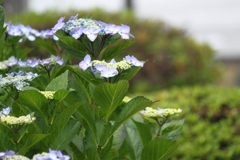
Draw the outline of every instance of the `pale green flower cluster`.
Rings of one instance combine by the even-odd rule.
[[[95,29],[100,30],[101,28],[98,23],[95,23],[95,21],[91,19],[87,19],[81,18],[80,19],[70,20],[68,22],[67,21],[64,29],[66,32],[70,32],[73,29],[77,27],[88,28],[90,27]]]
[[[162,118],[171,117],[179,114],[179,112],[180,114],[182,110],[180,109],[171,109],[167,108],[167,109],[160,108],[154,109],[150,107],[146,107],[146,109],[139,112],[142,114],[147,117],[152,118]]]
[[[21,124],[19,125],[25,124],[29,124],[33,122],[33,121],[37,119],[34,117],[29,116],[31,115],[17,117],[6,115],[2,115],[0,118],[1,122],[3,122],[10,125]]]
[[[123,100],[123,102],[127,103],[132,99],[130,97],[126,96],[125,96]]]
[[[55,91],[39,91],[40,93],[44,95],[47,99],[53,99],[54,97]]]
[[[30,159],[24,156],[18,155],[10,155],[12,156],[7,156],[2,159],[4,160],[30,160]]]
[[[4,160],[30,160],[30,159],[24,156],[18,155],[13,155],[9,156],[5,156],[3,159]]]
[[[113,68],[113,67],[117,69],[123,70],[127,70],[127,69],[131,68],[131,63],[127,62],[128,61],[123,60],[119,62],[113,62],[115,63],[110,62],[108,63],[104,61],[94,60],[92,62],[93,66],[97,65],[96,64],[102,65],[106,65],[108,69],[109,68]]]
[[[48,157],[48,153],[44,152],[43,153],[34,155],[35,156],[31,159],[33,160],[37,160],[38,157],[46,157],[47,158]]]

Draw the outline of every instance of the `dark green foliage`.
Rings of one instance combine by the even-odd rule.
[[[178,116],[185,118],[185,121],[181,136],[179,138],[179,146],[175,154],[175,157],[171,160],[216,160],[236,160],[240,159],[240,122],[239,118],[240,106],[240,89],[236,88],[225,88],[210,86],[201,86],[197,87],[189,87],[175,88],[145,95],[152,100],[161,100],[154,107],[167,108],[180,108],[184,111]]]
[[[119,22],[131,26],[131,32],[136,38],[135,44],[125,50],[121,57],[121,58],[125,55],[133,55],[142,60],[147,60],[144,67],[140,71],[131,81],[135,85],[134,91],[139,90],[154,90],[158,88],[169,87],[174,85],[181,86],[186,84],[191,85],[213,83],[217,81],[220,75],[220,68],[218,63],[214,61],[213,57],[214,55],[214,50],[206,44],[199,44],[194,40],[183,30],[172,27],[160,21],[153,21],[136,18],[133,13],[127,11],[119,13],[108,13],[98,9],[90,11],[70,11],[66,13],[49,12],[38,15],[35,13],[31,13],[9,17],[5,18],[16,23],[22,23],[26,25],[29,25],[39,30],[52,28],[60,17],[66,17],[66,19],[73,15],[79,14],[79,18],[92,13],[92,18],[108,23],[113,23],[119,25]],[[34,54],[40,52],[35,49]],[[75,63],[79,63],[78,59]]]

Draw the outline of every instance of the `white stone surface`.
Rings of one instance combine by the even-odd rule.
[[[134,8],[136,13],[138,17],[153,19],[162,19],[172,25],[185,29],[194,37],[201,42],[206,42],[210,44],[214,47],[218,54],[216,55],[219,57],[240,57],[240,0],[133,0],[135,8]],[[108,11],[118,11],[124,8],[124,4],[125,0],[56,0],[29,0],[29,4],[28,8],[35,11],[42,12],[48,9],[64,10],[71,9],[91,9],[97,7],[102,8]]]

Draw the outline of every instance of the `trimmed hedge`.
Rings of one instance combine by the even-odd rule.
[[[27,13],[19,15],[12,15],[5,18],[16,23],[21,23],[25,25],[29,25],[39,30],[51,28],[54,26],[59,18],[65,16],[67,20],[69,17],[78,13],[80,18],[92,13],[92,18],[94,19],[103,21],[107,23],[114,23],[120,25],[120,23],[129,25],[131,28],[131,32],[136,38],[136,43],[125,50],[121,57],[128,55],[133,55],[142,60],[147,60],[144,67],[131,82],[135,84],[133,90],[136,91],[150,91],[165,87],[190,85],[214,83],[220,79],[221,68],[217,62],[213,59],[215,52],[209,45],[196,42],[187,32],[181,29],[175,28],[159,20],[149,20],[136,18],[136,17],[132,12],[126,11],[115,13],[109,13],[99,9],[97,9],[90,11],[70,11],[66,13],[60,13],[51,11],[41,14],[31,13]],[[34,53],[41,51],[35,49]]]
[[[193,87],[185,87],[175,88],[168,90],[164,90],[160,92],[147,93],[145,96],[153,100],[161,100],[155,104],[155,107],[166,108],[180,108],[183,110],[179,118],[186,118],[182,133],[179,139],[179,146],[175,155],[171,160],[240,160],[240,120],[239,116],[240,110],[240,89],[236,88],[228,88],[209,86],[197,86]]]

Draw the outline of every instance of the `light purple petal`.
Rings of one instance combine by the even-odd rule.
[[[92,66],[92,64],[91,57],[88,55],[87,54],[84,58],[84,60],[79,63],[79,68],[85,71],[87,68]]]

